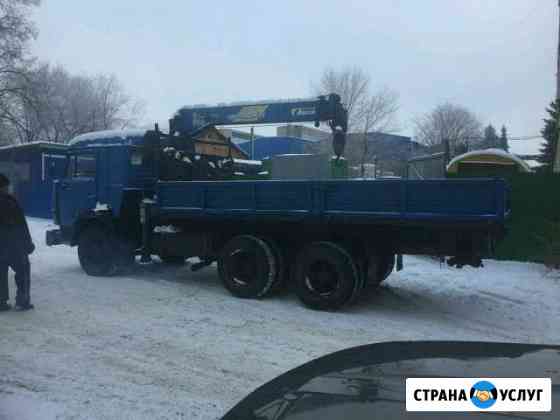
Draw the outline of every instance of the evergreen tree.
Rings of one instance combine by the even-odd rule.
[[[485,128],[484,133],[484,139],[482,145],[482,147],[487,148],[495,148],[499,146],[499,139],[495,128],[490,124]]]
[[[537,159],[541,164],[540,169],[546,172],[552,172],[554,158],[555,148],[558,141],[558,119],[560,108],[560,101],[556,101],[551,103],[547,110],[549,117],[544,120],[546,126],[542,129],[541,133],[545,141],[540,150],[540,155]]]
[[[507,132],[505,125],[501,127],[501,135],[499,141],[499,148],[502,149],[507,152],[509,151],[508,139]]]

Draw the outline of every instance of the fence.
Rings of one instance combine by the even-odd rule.
[[[444,178],[446,174],[446,154],[443,152],[429,155],[416,157],[408,160],[406,177],[410,179]]]
[[[550,174],[515,174],[507,178],[510,187],[512,214],[507,224],[508,232],[504,241],[498,245],[496,258],[504,260],[510,260],[544,262],[560,258],[559,252],[560,240],[560,196],[557,192],[560,185],[560,175]]]

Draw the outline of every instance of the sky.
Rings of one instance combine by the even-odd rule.
[[[414,135],[414,119],[444,102],[459,104],[471,109],[484,124],[491,123],[498,128],[505,124],[511,136],[539,135],[547,105],[554,99],[558,25],[558,2],[554,0],[379,0],[373,1],[343,0],[274,1],[106,0],[87,1],[64,0],[43,0],[34,17],[40,34],[32,50],[41,60],[63,65],[73,73],[113,73],[120,79],[129,93],[146,102],[144,124],[159,121],[163,128],[174,112],[182,105],[310,96],[312,84],[326,67],[358,66],[370,75],[374,88],[389,87],[399,93],[398,121],[403,135]],[[539,140],[510,142],[515,153],[536,153],[539,148]]]

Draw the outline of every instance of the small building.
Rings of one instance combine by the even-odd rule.
[[[232,141],[230,142],[226,136],[222,131],[211,125],[200,128],[191,134],[191,135],[195,143],[195,152],[201,154],[213,156],[224,157],[232,157],[238,159],[247,159],[249,156],[241,147]]]
[[[51,218],[52,214],[52,203],[53,181],[63,177],[66,169],[66,154],[67,146],[62,144],[45,142],[34,142],[25,144],[0,147],[0,172],[6,175],[11,180],[11,192],[16,196],[26,215],[34,217]]]
[[[516,173],[527,173],[532,171],[527,163],[518,157],[501,149],[485,149],[483,150],[476,150],[465,153],[456,157],[450,161],[446,168],[447,174],[464,177],[504,177],[512,175]]]
[[[235,129],[219,127],[218,129],[226,138],[230,138],[235,145],[249,141],[253,138],[255,139],[263,136],[255,134],[254,133],[252,137],[250,132]]]
[[[407,173],[407,161],[413,157],[427,153],[427,147],[412,140],[410,137],[381,132],[369,132],[366,137],[361,133],[348,133],[346,143],[346,155],[355,165],[359,163],[365,158],[366,163],[371,163],[377,166],[376,171],[378,175],[382,174],[391,173],[395,175],[404,177]],[[364,143],[367,138],[367,153],[364,153]]]

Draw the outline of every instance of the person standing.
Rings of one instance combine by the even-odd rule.
[[[8,269],[12,268],[15,273],[15,279],[17,288],[15,304],[17,310],[28,310],[34,307],[30,301],[30,267],[29,256],[35,249],[24,214],[15,197],[9,194],[10,181],[6,176],[0,173],[0,311],[8,310],[12,307],[8,303],[9,298],[8,277]]]

